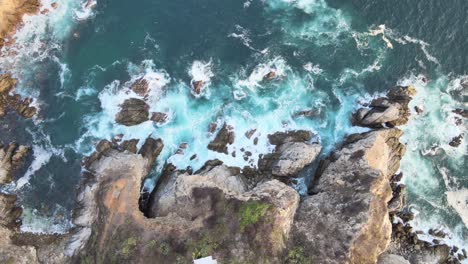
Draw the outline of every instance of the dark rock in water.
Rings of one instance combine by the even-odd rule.
[[[9,75],[0,75],[0,118],[6,115],[9,110],[15,111],[20,115],[26,118],[31,118],[37,113],[37,109],[29,105],[33,102],[31,98],[22,99],[19,94],[15,94],[11,95],[11,93],[14,89],[18,81],[14,79]]]
[[[463,134],[462,134],[458,136],[453,138],[449,144],[452,147],[459,147],[461,145],[463,137]]]
[[[304,130],[295,130],[293,131],[281,132],[277,132],[268,136],[269,142],[273,145],[281,145],[288,142],[307,142],[311,141],[313,134],[312,132]]]
[[[311,109],[309,110],[304,110],[294,113],[292,117],[295,118],[303,117],[312,118],[319,117],[321,113],[321,111],[316,109]]]
[[[463,117],[464,118],[468,118],[468,110],[466,109],[456,109],[452,111],[452,112],[457,114]]]
[[[251,138],[255,133],[257,130],[258,129],[252,129],[248,131],[245,133],[246,138],[251,139]]]
[[[193,81],[192,84],[192,93],[196,95],[200,95],[203,91],[205,84],[203,81]]]
[[[414,87],[397,87],[393,88],[388,92],[386,97],[377,98],[372,101],[369,108],[360,108],[352,117],[352,121],[353,125],[375,128],[379,128],[384,127],[384,125],[391,127],[402,125],[407,123],[410,115],[409,103],[416,92]]]
[[[416,107],[414,108],[418,115],[419,114],[425,113],[424,112],[424,110],[418,106],[414,106]]]
[[[0,143],[0,184],[7,184],[12,182],[12,171],[17,168],[21,165],[23,159],[28,155],[29,151],[28,147],[23,146],[19,146],[15,143],[10,144],[4,148],[3,144]]]
[[[191,156],[190,159],[191,161],[196,159],[197,158],[197,154],[195,154]]]
[[[149,117],[149,107],[146,102],[140,99],[131,98],[124,101],[124,103],[120,106],[121,110],[116,116],[116,122],[122,124],[126,126],[134,126],[149,120],[148,115]]]
[[[155,122],[160,125],[166,122],[168,118],[168,115],[166,113],[158,112],[153,112],[150,119],[151,120]]]
[[[429,229],[428,233],[433,236],[435,237],[444,238],[448,235],[444,232],[445,231],[433,229]]]
[[[234,143],[235,138],[235,134],[232,126],[225,124],[223,126],[213,141],[209,143],[208,148],[209,149],[216,152],[228,154],[228,149],[227,145],[229,144],[230,145]]]
[[[148,95],[149,89],[149,85],[146,79],[142,78],[141,78],[137,80],[132,84],[131,89],[137,94],[141,96],[145,96]]]
[[[277,78],[278,76],[276,72],[275,71],[271,71],[263,77],[263,81],[271,81]]]

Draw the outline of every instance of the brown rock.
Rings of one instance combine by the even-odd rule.
[[[131,98],[124,101],[124,103],[120,106],[121,110],[116,116],[116,122],[122,124],[126,126],[134,126],[149,120],[148,115],[149,117],[149,107],[144,100],[133,98]]]
[[[463,137],[463,134],[462,134],[458,136],[453,138],[449,144],[452,147],[459,147],[461,145]]]
[[[153,112],[150,119],[151,120],[155,122],[160,125],[164,123],[168,120],[168,115],[166,113],[158,112]]]
[[[23,99],[17,94],[11,94],[16,85],[17,81],[8,75],[0,75],[0,118],[4,116],[10,109],[16,112],[26,118],[31,118],[36,114],[37,110],[36,108],[30,106],[33,100],[29,98]]]
[[[29,149],[24,146],[19,146],[14,143],[11,144],[4,149],[3,146],[0,142],[0,184],[6,184],[12,182],[12,174],[13,170],[21,165],[23,159],[28,155]]]
[[[196,95],[200,95],[202,92],[204,88],[205,83],[202,81],[193,81],[192,84],[192,92]]]
[[[313,133],[309,131],[303,130],[295,130],[293,131],[281,132],[277,132],[268,136],[269,140],[272,145],[281,145],[288,142],[308,142],[312,139]]]
[[[276,73],[277,72],[271,71],[263,77],[263,80],[266,81],[270,81],[276,79],[278,77]]]
[[[149,85],[146,79],[142,78],[141,78],[137,80],[132,84],[131,89],[137,94],[141,96],[145,96],[148,95],[149,89]]]

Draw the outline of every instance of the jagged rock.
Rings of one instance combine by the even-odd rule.
[[[153,112],[150,119],[151,120],[155,122],[160,125],[164,124],[167,120],[168,119],[168,115],[166,113],[158,112]]]
[[[352,123],[359,126],[375,128],[379,128],[385,125],[392,127],[406,124],[410,115],[410,111],[408,105],[412,98],[416,92],[414,87],[397,87],[393,88],[388,92],[386,97],[378,98],[372,101],[369,108],[361,108],[352,116]]]
[[[462,134],[458,136],[453,138],[449,144],[452,147],[459,147],[461,145],[463,137],[463,134]]]
[[[36,0],[7,0],[2,2],[2,8],[0,8],[0,50],[5,43],[5,39],[9,37],[22,22],[23,14],[32,14],[38,12],[40,5],[40,1]]]
[[[468,110],[464,109],[461,109],[459,108],[452,111],[452,112],[457,114],[463,117],[464,118],[468,118]]]
[[[194,81],[191,83],[192,87],[192,93],[195,95],[200,95],[203,91],[205,84],[203,81]]]
[[[234,143],[235,137],[234,129],[231,125],[224,124],[220,131],[218,133],[214,140],[209,143],[208,148],[209,149],[216,152],[228,154],[228,149],[227,145],[229,144],[230,145]]]
[[[20,115],[26,118],[32,118],[36,113],[38,109],[29,105],[33,102],[31,98],[27,98],[23,99],[17,94],[11,94],[16,85],[17,81],[9,75],[0,75],[0,118],[6,115],[9,109],[16,111]]]
[[[304,168],[315,160],[321,151],[321,146],[315,143],[313,144],[301,142],[287,142],[277,147],[274,153],[268,154],[259,159],[258,166],[259,170],[264,173],[271,174],[272,176],[283,177],[296,177]]]
[[[305,197],[301,203],[297,212],[292,234],[297,244],[305,246],[304,251],[311,255],[315,263],[375,263],[378,257],[387,247],[390,242],[391,234],[391,225],[388,215],[387,204],[392,196],[392,190],[390,186],[390,178],[399,169],[399,162],[406,148],[398,141],[403,132],[397,129],[384,129],[363,134],[353,135],[348,138],[341,149],[333,154],[332,158],[322,170],[321,175],[316,175],[314,190],[315,195]]]
[[[131,89],[137,94],[141,96],[147,96],[149,91],[149,85],[146,79],[142,78],[141,78],[137,80],[131,85]]]
[[[0,184],[6,184],[12,182],[12,170],[18,167],[21,163],[24,158],[28,155],[29,149],[24,146],[19,146],[14,143],[11,144],[4,149],[3,146],[0,142]]]
[[[121,147],[122,149],[136,154],[138,150],[138,147],[137,147],[139,140],[137,139],[131,139],[133,140],[128,140],[124,141],[121,143]]]
[[[124,101],[124,103],[120,106],[121,110],[116,116],[116,122],[122,124],[126,126],[134,126],[149,120],[149,107],[144,100],[133,98],[131,98]]]

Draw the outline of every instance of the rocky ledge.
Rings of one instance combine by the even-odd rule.
[[[18,26],[22,23],[22,19],[24,14],[32,14],[38,12],[40,7],[40,2],[37,0],[2,0],[0,6],[0,50],[6,42],[8,44],[8,39]]]

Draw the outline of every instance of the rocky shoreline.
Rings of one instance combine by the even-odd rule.
[[[262,155],[255,167],[236,168],[227,166],[218,160],[210,160],[198,171],[176,169],[172,164],[165,164],[154,191],[141,190],[142,181],[148,176],[164,146],[164,139],[148,138],[139,150],[137,140],[119,141],[101,141],[93,154],[83,161],[83,180],[78,190],[77,198],[79,205],[74,214],[75,228],[65,236],[46,236],[18,233],[17,228],[22,210],[15,206],[16,197],[4,194],[0,197],[1,231],[7,238],[0,247],[2,259],[19,263],[192,263],[193,259],[211,256],[220,263],[279,263],[457,263],[466,258],[466,250],[444,245],[439,241],[427,242],[421,241],[408,223],[414,217],[405,204],[405,186],[399,183],[402,175],[398,173],[400,161],[405,152],[405,146],[399,142],[402,132],[397,128],[387,128],[406,123],[409,115],[408,103],[415,91],[410,87],[398,87],[389,91],[389,96],[377,101],[385,101],[385,107],[377,107],[375,102],[371,104],[371,110],[360,110],[352,116],[354,121],[374,129],[368,132],[348,136],[341,146],[322,161],[317,160],[323,146],[313,142],[309,131],[287,131],[269,135],[270,143],[276,147],[273,153]],[[309,194],[302,197],[289,185],[308,165],[315,162],[320,163],[309,187]],[[26,153],[26,148],[13,145],[1,153],[1,167],[7,176]],[[231,127],[225,124],[208,148],[226,154],[226,146],[236,140]],[[433,230],[436,235],[444,234]],[[399,111],[386,111],[393,108]]]

